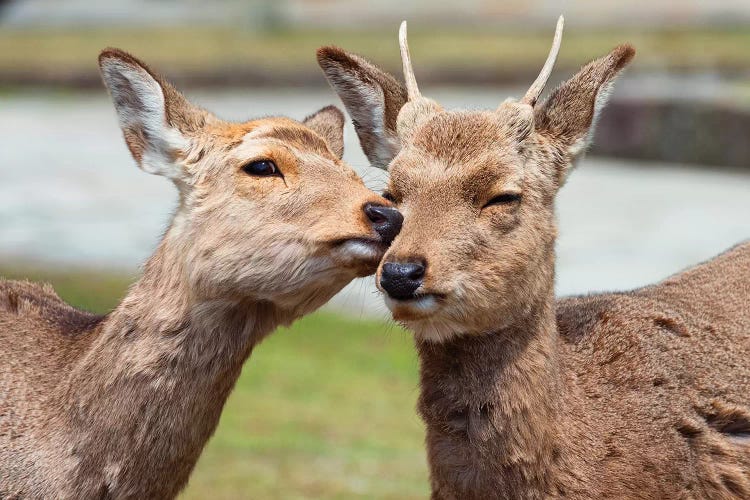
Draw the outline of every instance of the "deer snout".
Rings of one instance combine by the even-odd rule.
[[[401,229],[403,221],[403,216],[396,208],[368,203],[364,207],[364,211],[372,225],[373,229],[380,235],[384,244],[390,244],[398,234]]]
[[[422,284],[426,269],[424,263],[414,262],[399,263],[393,262],[387,262],[383,264],[380,279],[380,285],[387,293],[391,298],[399,300],[407,300],[415,297],[415,292]]]

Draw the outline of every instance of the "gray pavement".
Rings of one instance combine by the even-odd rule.
[[[135,273],[139,264],[150,254],[167,223],[176,198],[174,189],[167,180],[137,170],[124,145],[110,104],[103,91],[97,94],[21,94],[0,97],[0,257],[7,263],[19,258],[48,264],[116,268]],[[557,291],[561,294],[632,288],[658,280],[689,265],[700,262],[750,236],[750,175],[669,164],[654,164],[586,158],[560,193]],[[283,89],[274,91],[196,93],[189,96],[226,119],[239,119],[283,113],[298,119],[337,99],[330,91]],[[358,280],[333,300],[329,306],[355,315],[386,316],[371,280]],[[509,92],[505,91],[436,89],[429,94],[449,106],[495,107]],[[382,189],[385,174],[368,167],[352,129],[348,128],[345,158],[362,174],[373,189]]]

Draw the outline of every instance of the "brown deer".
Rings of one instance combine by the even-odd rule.
[[[562,18],[548,59],[536,81],[520,101],[506,100],[494,111],[447,111],[419,93],[409,57],[403,24],[401,40],[406,86],[360,57],[333,47],[319,49],[318,61],[353,118],[363,149],[374,165],[388,168],[391,176],[385,197],[392,199],[404,215],[403,228],[381,263],[376,277],[394,317],[413,332],[420,360],[421,390],[417,409],[426,423],[426,441],[433,499],[547,498],[750,498],[750,243],[743,244],[706,263],[643,289],[555,300],[555,194],[586,149],[614,79],[635,55],[632,47],[623,45],[585,66],[541,103],[539,98],[554,63],[561,40]]]
[[[169,227],[143,273],[116,309],[100,317],[69,307],[46,285],[0,280],[0,470],[0,498],[172,498],[181,490],[219,419],[221,410],[252,348],[279,325],[286,325],[321,306],[355,277],[371,274],[401,225],[401,216],[391,203],[368,190],[353,170],[342,161],[344,115],[334,107],[326,107],[301,122],[285,118],[265,118],[236,124],[225,122],[189,103],[176,89],[132,56],[117,49],[107,49],[98,57],[102,76],[114,102],[128,148],[141,169],[170,178],[179,190],[179,205]]]

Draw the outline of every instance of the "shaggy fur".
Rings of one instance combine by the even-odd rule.
[[[118,50],[107,50],[99,57],[103,78],[113,98],[128,146],[141,169],[172,178],[180,192],[180,202],[172,222],[142,276],[115,310],[103,317],[79,311],[64,303],[49,286],[0,280],[0,450],[0,498],[172,498],[182,489],[206,442],[214,431],[224,404],[252,348],[276,328],[318,308],[355,277],[373,273],[386,247],[362,210],[366,203],[389,204],[368,190],[351,169],[341,161],[343,116],[335,107],[325,108],[301,123],[285,118],[268,118],[237,124],[227,123],[189,104],[177,91],[133,57]],[[282,175],[263,177],[248,175],[241,167],[257,159],[273,159]]]
[[[392,143],[393,137],[380,131],[398,131],[398,147],[390,161],[388,194],[404,213],[404,227],[382,262],[423,262],[427,272],[414,300],[385,299],[395,318],[413,331],[420,359],[421,387],[418,409],[426,424],[433,499],[602,498],[749,498],[750,490],[750,243],[745,243],[707,263],[655,285],[634,292],[554,300],[556,226],[553,199],[573,165],[582,157],[615,76],[633,58],[634,50],[626,44],[590,64],[536,106],[508,100],[495,111],[445,111],[427,98],[389,102],[388,108],[402,109],[397,118],[366,131],[365,150],[375,142]],[[372,103],[351,88],[358,77],[366,90],[376,81],[400,86],[371,64],[330,47],[318,51],[322,69],[352,115],[365,113]],[[404,96],[393,88],[377,95]]]

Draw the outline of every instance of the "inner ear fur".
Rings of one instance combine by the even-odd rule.
[[[154,71],[145,63],[127,52],[117,48],[109,48],[103,50],[98,57],[100,69],[104,73],[106,61],[115,60],[141,70],[157,82],[161,89],[165,103],[165,113],[169,124],[177,128],[184,133],[195,132],[205,125],[205,117],[196,106],[189,102],[172,84],[159,74]],[[109,87],[108,83],[105,79],[105,83]]]
[[[343,156],[344,150],[344,138],[343,134],[344,124],[344,114],[336,107],[331,105],[323,108],[304,119],[302,123],[323,137],[331,150],[340,160]]]
[[[182,173],[175,162],[186,142],[186,137],[204,126],[208,114],[188,102],[171,84],[154,72],[144,63],[121,49],[107,48],[99,54],[99,64],[102,78],[112,98],[127,145],[138,165],[145,171],[173,178],[181,177]]]
[[[609,54],[586,65],[577,74],[554,90],[544,103],[536,106],[534,120],[535,130],[558,144],[564,154],[569,155],[569,160],[574,160],[585,151],[591,141],[598,116],[607,102],[614,80],[635,55],[635,49],[626,43],[612,50]]]
[[[322,47],[317,52],[318,62],[329,83],[339,96],[351,117],[362,148],[372,165],[381,168],[385,168],[401,148],[397,128],[398,113],[407,101],[406,89],[392,76],[358,55],[352,54],[336,47]]]

